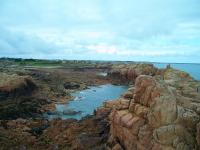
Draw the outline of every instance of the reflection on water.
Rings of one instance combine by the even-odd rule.
[[[107,100],[115,99],[119,97],[120,97],[120,95],[126,91],[127,91],[128,87],[126,86],[118,86],[109,84],[105,84],[107,85],[95,86],[91,87],[88,89],[82,91],[76,92],[72,94],[75,98],[67,104],[57,104],[56,107],[56,111],[48,114],[48,118],[50,119],[57,118],[67,119],[69,118],[80,119],[85,116],[93,114],[94,110],[98,107],[102,106],[103,102]]]

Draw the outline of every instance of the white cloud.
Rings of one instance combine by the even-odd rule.
[[[200,8],[200,3],[196,0],[169,0],[165,1],[155,0],[142,0],[138,1],[134,0],[70,0],[67,1],[63,0],[59,1],[55,0],[26,0],[16,1],[9,0],[0,2],[0,56],[8,56],[13,57],[17,56],[30,57],[41,57],[56,58],[77,59],[120,59],[124,60],[129,59],[137,59],[162,61],[166,60],[177,61],[195,61],[199,62],[198,58],[200,54]]]
[[[163,51],[157,50],[143,50],[145,49],[140,50],[136,50],[134,49],[130,50],[117,47],[113,45],[108,45],[102,44],[100,45],[90,45],[86,47],[90,50],[91,50],[91,53],[98,54],[112,55],[127,56],[145,56],[150,57],[167,56],[185,56],[189,55],[189,53],[182,51],[172,51],[167,50]]]

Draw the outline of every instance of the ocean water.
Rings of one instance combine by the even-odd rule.
[[[57,118],[67,119],[71,118],[78,119],[78,120],[88,115],[92,115],[95,109],[103,105],[103,102],[110,100],[113,100],[117,98],[126,91],[127,91],[128,87],[129,86],[119,86],[110,84],[106,84],[106,85],[97,86],[93,86],[88,89],[80,91],[71,94],[75,97],[73,100],[66,104],[58,104],[56,105],[56,109],[54,113],[48,115],[47,117],[50,119]],[[66,112],[72,112],[72,114],[66,114]]]
[[[176,64],[172,63],[170,64],[172,68],[178,69],[184,71],[190,74],[194,79],[199,80],[200,80],[200,64]],[[166,68],[166,66],[170,63],[153,63],[156,67],[161,68]]]

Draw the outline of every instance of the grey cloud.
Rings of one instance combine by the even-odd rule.
[[[44,41],[44,40],[37,38],[39,37],[34,37],[28,36],[22,33],[14,33],[0,27],[0,34],[1,32],[0,41],[0,55],[14,55],[12,56],[19,54],[33,54],[35,55],[37,53],[46,53],[51,54],[49,53],[54,53],[56,48],[57,48],[55,45]]]
[[[199,43],[200,35],[199,36],[200,28],[200,5],[199,0],[167,0],[165,1],[159,0],[75,0],[19,0],[15,1],[11,0],[2,0],[0,3],[0,56],[4,56],[9,55],[13,56],[18,55],[22,56],[29,55],[38,56],[69,57],[79,58],[81,57],[86,58],[90,56],[99,59],[99,57],[106,58],[106,56],[98,55],[100,56],[90,55],[90,51],[86,48],[91,45],[101,45],[101,44],[118,47],[120,49],[130,50],[134,51],[139,50],[143,51],[148,50],[173,51],[183,51],[191,54],[189,59],[195,58],[194,54],[200,52],[200,47]],[[53,40],[43,37],[43,31],[46,31],[46,28],[53,28],[59,31],[59,33],[53,33]],[[113,56],[113,58],[121,58],[118,56]],[[60,40],[62,44],[57,44]],[[171,55],[170,59],[175,59]],[[183,59],[179,58],[179,60],[185,60],[185,58]],[[30,34],[26,34],[28,30]],[[50,29],[49,33],[52,34]]]

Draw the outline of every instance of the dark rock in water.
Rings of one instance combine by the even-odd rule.
[[[60,115],[61,113],[57,111],[48,111],[47,114],[50,115]]]
[[[63,111],[63,115],[72,115],[81,114],[83,112],[79,111],[75,111],[70,109],[68,110]]]
[[[80,88],[80,85],[76,83],[72,82],[67,82],[65,83],[64,84],[64,88],[67,89],[76,89]]]

